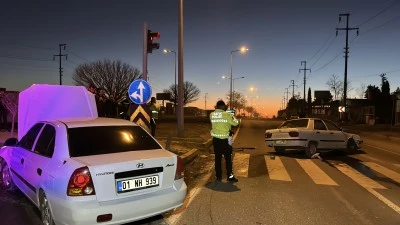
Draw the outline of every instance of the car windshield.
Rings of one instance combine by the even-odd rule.
[[[308,121],[310,120],[306,119],[298,119],[296,120],[292,120],[286,121],[279,126],[278,129],[285,128],[306,128],[308,125]]]
[[[98,127],[90,127],[68,128],[68,140],[70,157],[76,157],[94,155],[117,153],[123,152],[145,150],[159,149],[162,148],[144,129],[139,126],[102,126]]]

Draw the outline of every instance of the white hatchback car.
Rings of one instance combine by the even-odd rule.
[[[184,168],[182,158],[162,148],[158,142],[141,127],[131,122],[124,120],[105,118],[73,118],[38,122],[17,142],[16,138],[7,140],[4,147],[0,151],[1,175],[2,183],[8,190],[17,187],[39,208],[44,225],[61,224],[118,224],[131,222],[167,212],[182,206],[187,192],[187,187],[184,181]]]
[[[305,150],[306,155],[310,158],[319,151],[332,150],[345,150],[349,153],[354,153],[361,145],[362,141],[359,135],[349,133],[345,132],[333,122],[329,120],[316,118],[302,118],[300,119],[296,119],[285,121],[276,129],[270,129],[265,131],[265,142],[267,146],[272,147],[277,153],[281,153],[288,149],[298,149]]]

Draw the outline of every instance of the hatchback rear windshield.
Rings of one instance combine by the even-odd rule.
[[[299,119],[295,120],[290,120],[285,122],[278,127],[279,128],[306,128],[308,125],[308,121],[310,120],[306,119]]]
[[[117,153],[124,152],[157,149],[162,148],[150,135],[139,126],[101,126],[97,127],[90,127],[68,128],[68,140],[70,157],[76,157],[94,155]]]

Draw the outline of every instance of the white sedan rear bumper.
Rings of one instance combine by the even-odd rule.
[[[84,225],[99,224],[106,225],[127,223],[147,218],[173,210],[182,206],[187,192],[187,187],[183,179],[180,180],[175,182],[174,187],[177,189],[172,188],[153,193],[136,196],[121,200],[102,202],[98,202],[97,200],[83,201],[66,201],[65,199],[61,199],[48,196],[56,225]],[[97,216],[106,214],[112,214],[112,221],[97,223]]]
[[[308,140],[304,139],[276,139],[270,140],[266,139],[265,142],[268,147],[275,147],[294,148],[302,148],[307,147]]]

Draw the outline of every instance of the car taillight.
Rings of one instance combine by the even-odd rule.
[[[177,164],[175,176],[175,180],[176,180],[180,179],[184,177],[184,163],[181,157],[177,156]]]
[[[265,138],[271,138],[272,137],[272,133],[268,132],[266,133],[265,134]]]
[[[71,176],[68,184],[67,193],[68,196],[80,196],[95,195],[95,191],[91,175],[88,168],[87,167],[83,167],[75,170]]]
[[[295,131],[290,131],[289,134],[290,137],[298,137],[299,136],[299,132]]]

